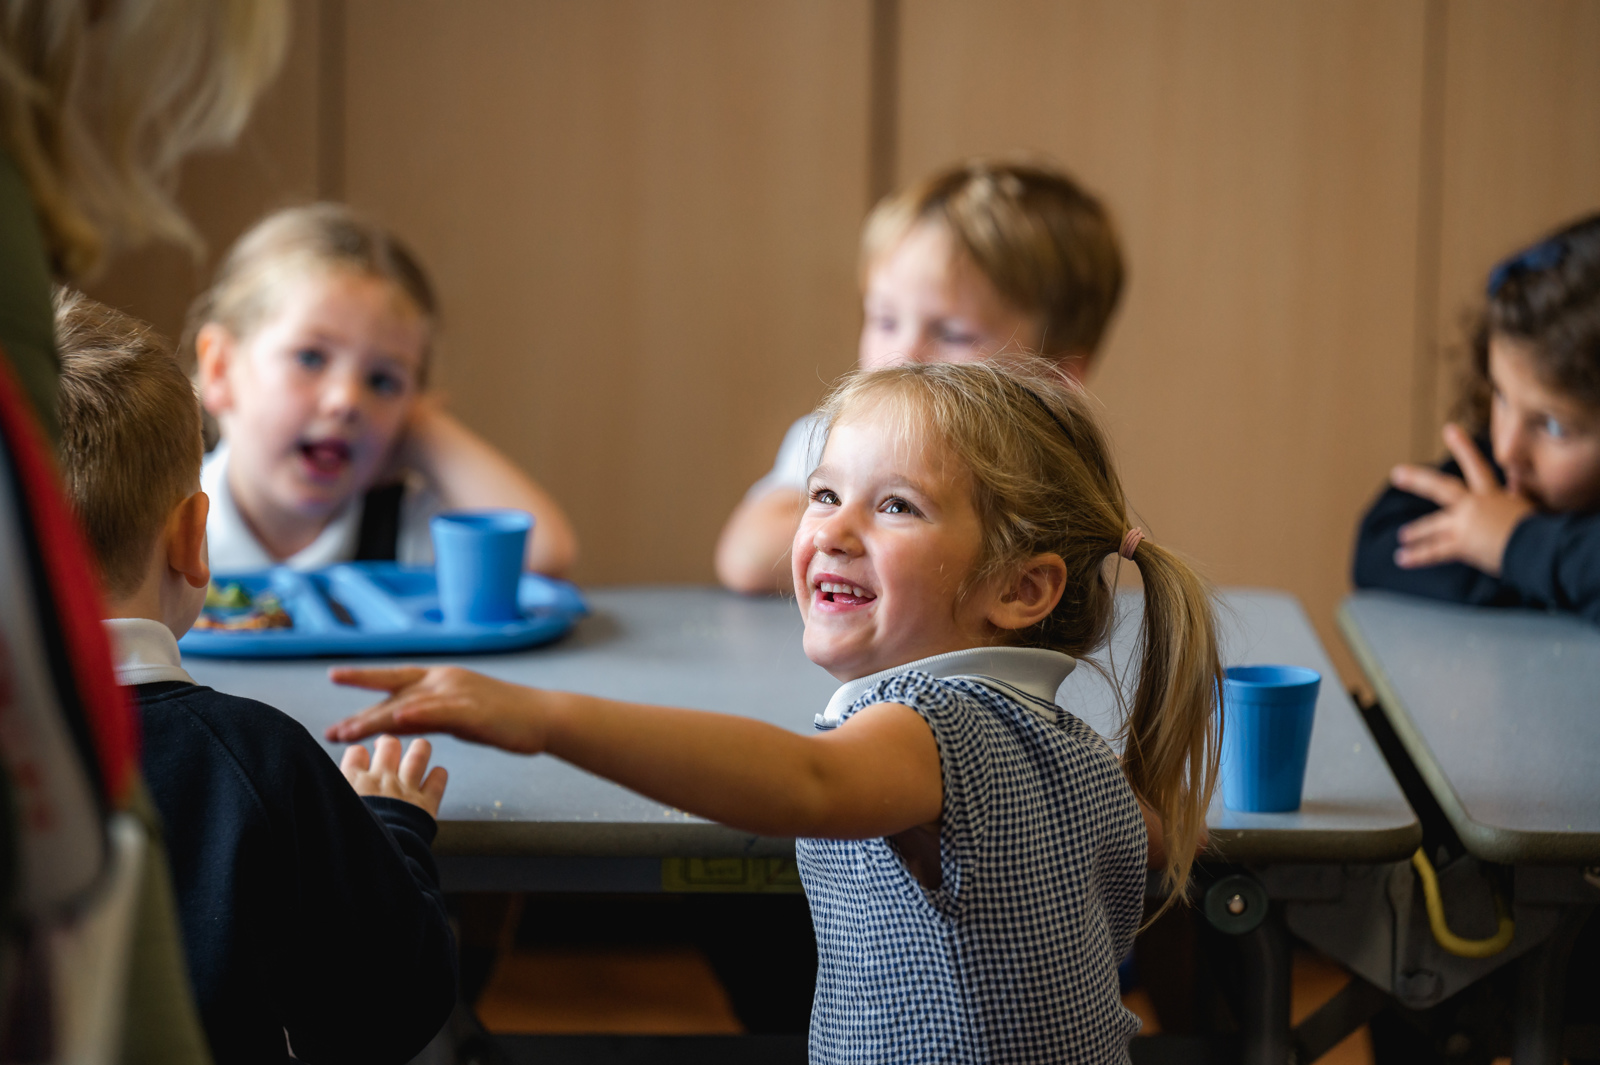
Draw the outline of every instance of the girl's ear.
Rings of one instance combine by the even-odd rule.
[[[233,361],[237,356],[237,342],[231,333],[218,322],[208,322],[196,334],[195,341],[200,399],[206,410],[216,417],[232,408],[233,400],[229,371]]]
[[[1003,586],[986,619],[997,628],[1007,630],[1022,630],[1036,625],[1051,613],[1063,594],[1066,578],[1066,565],[1059,555],[1049,553],[1035,556],[1014,573],[1008,585]]]

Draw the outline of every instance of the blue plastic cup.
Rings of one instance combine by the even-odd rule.
[[[1321,677],[1317,671],[1297,666],[1259,665],[1227,668],[1224,683],[1224,732],[1220,774],[1225,805],[1232,810],[1253,812],[1290,812],[1300,808],[1316,703]]]
[[[435,556],[435,568],[441,614],[447,625],[493,624],[516,620],[522,616],[518,604],[518,591],[528,539],[534,523],[530,513],[512,509],[489,509],[446,512],[433,517],[430,524]]]

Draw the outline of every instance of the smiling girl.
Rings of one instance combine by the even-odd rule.
[[[222,440],[205,461],[201,485],[212,501],[208,532],[212,568],[220,573],[257,569],[280,563],[306,570],[353,559],[432,564],[429,517],[443,509],[511,506],[531,512],[538,523],[526,556],[528,568],[555,575],[570,569],[576,554],[575,534],[559,506],[507,458],[451,416],[425,392],[438,313],[432,288],[417,260],[392,235],[340,205],[322,204],[279,211],[256,225],[229,252],[214,283],[192,308],[187,335],[196,353],[202,402],[221,424]]]
[[[1473,388],[1467,405],[1478,439],[1459,424],[1446,425],[1443,438],[1453,458],[1438,469],[1404,464],[1391,473],[1391,487],[1363,518],[1353,567],[1355,584],[1480,605],[1531,606],[1571,611],[1600,622],[1600,214],[1574,223],[1495,267],[1489,278],[1487,307],[1473,340]]]
[[[795,845],[820,952],[810,1049],[811,1061],[1125,1062],[1137,1019],[1120,1005],[1116,969],[1141,921],[1147,840],[1139,798],[1157,811],[1167,840],[1167,883],[1185,882],[1216,772],[1216,698],[1221,679],[1210,595],[1186,565],[1127,526],[1125,497],[1086,398],[1047,367],[1020,370],[973,364],[906,366],[853,375],[822,410],[829,433],[794,543],[792,571],[808,656],[843,682],[808,737],[752,719],[529,689],[456,668],[334,669],[335,681],[391,693],[382,703],[329,730],[329,739],[348,743],[377,732],[441,732],[527,754],[546,752],[684,810],[760,834],[801,837]],[[1119,553],[1140,567],[1146,599],[1137,680],[1124,727],[1124,757],[1056,701],[1058,687],[1080,659],[1104,645],[1114,617],[1106,561]]]

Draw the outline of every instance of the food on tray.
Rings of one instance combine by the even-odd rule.
[[[246,609],[252,605],[252,597],[242,584],[231,582],[221,585],[214,582],[209,585],[204,606],[208,609]]]
[[[200,630],[245,632],[292,628],[293,622],[278,596],[267,590],[252,596],[242,584],[230,583],[220,587],[214,584],[208,590],[204,610],[192,627]]]

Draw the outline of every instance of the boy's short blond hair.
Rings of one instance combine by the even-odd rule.
[[[1125,267],[1116,231],[1106,208],[1062,171],[1038,162],[979,158],[947,168],[880,201],[867,219],[862,238],[861,272],[863,287],[873,266],[921,222],[940,222],[955,243],[1009,304],[1039,320],[1041,337],[1038,353],[1052,358],[1094,355],[1117,306],[1124,283]]]
[[[59,416],[61,430],[58,454],[66,490],[100,565],[107,592],[117,596],[132,594],[144,581],[152,547],[176,504],[197,489],[202,459],[200,401],[165,339],[143,322],[71,290],[59,287],[55,294],[56,339],[61,361]]]

